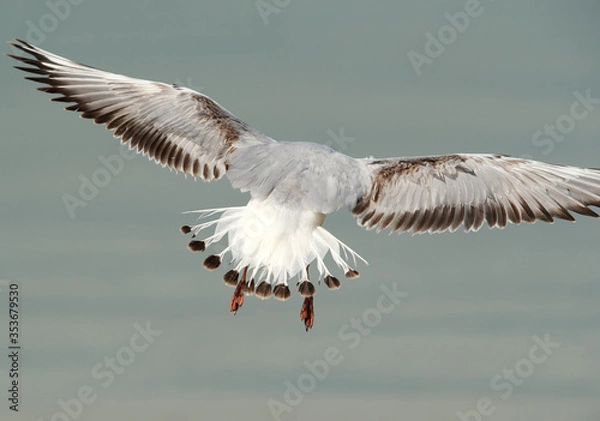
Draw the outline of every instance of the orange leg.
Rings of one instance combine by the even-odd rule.
[[[314,320],[314,316],[313,297],[311,296],[305,298],[301,309],[300,316],[301,320],[304,322],[306,331],[313,327]]]
[[[246,279],[248,267],[246,266],[243,271],[242,276],[240,281],[237,285],[235,289],[229,305],[230,311],[235,315],[244,302],[244,294],[243,290],[246,284]]]

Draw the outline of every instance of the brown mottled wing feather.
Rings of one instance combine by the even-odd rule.
[[[65,109],[80,112],[82,117],[92,119],[99,124],[103,124],[132,149],[135,149],[161,165],[207,180],[218,179],[226,172],[228,155],[235,149],[255,144],[269,143],[274,141],[251,128],[205,95],[183,87],[133,78],[107,72],[83,65],[45,51],[19,39],[13,45],[32,57],[9,56],[29,66],[15,68],[37,75],[26,79],[45,84],[38,90],[61,95],[51,100],[74,104]]]
[[[476,231],[486,222],[491,227],[504,227],[509,223],[532,222],[539,220],[550,222],[555,218],[575,221],[570,212],[599,217],[589,206],[600,206],[600,170],[548,164],[535,161],[496,155],[456,154],[452,155],[411,158],[396,158],[380,160],[362,160],[371,172],[372,184],[370,193],[360,199],[352,211],[358,218],[359,224],[368,228],[384,229],[389,227],[392,231],[431,232],[453,231],[462,226],[468,231]]]

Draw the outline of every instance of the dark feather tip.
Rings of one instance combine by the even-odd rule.
[[[204,241],[194,240],[188,244],[188,248],[192,251],[197,252],[201,252],[205,251],[205,245]]]
[[[181,226],[180,230],[183,234],[187,234],[191,232],[191,227],[187,225],[182,225],[184,226]]]
[[[359,272],[355,270],[351,269],[346,272],[345,277],[350,279],[359,277]]]
[[[242,289],[242,292],[247,295],[251,295],[254,294],[255,288],[255,282],[253,278],[250,283],[245,283],[245,284]]]
[[[221,260],[219,256],[217,255],[211,255],[205,259],[204,263],[203,263],[206,269],[210,270],[214,270],[218,268],[221,264]]]
[[[224,275],[223,279],[225,283],[226,284],[233,287],[237,285],[239,274],[238,272],[234,270],[230,270]]]
[[[313,284],[309,281],[304,281],[302,282],[301,282],[298,289],[301,295],[305,297],[309,297],[313,296],[315,292],[315,288]]]
[[[291,294],[289,287],[287,285],[279,284],[274,287],[273,292],[275,298],[284,301],[290,298]]]
[[[336,278],[332,276],[329,275],[324,278],[324,282],[326,286],[330,289],[336,289],[340,288],[341,284],[341,282]]]
[[[266,282],[263,281],[256,287],[255,294],[257,296],[260,298],[265,299],[270,298],[272,292],[272,288],[270,284]]]

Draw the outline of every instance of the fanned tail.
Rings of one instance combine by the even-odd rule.
[[[216,255],[209,256],[205,262],[205,266],[210,269],[215,269],[226,255],[230,255],[232,271],[238,274],[247,269],[248,278],[254,280],[258,286],[264,283],[274,286],[281,285],[287,286],[295,277],[300,284],[310,280],[309,265],[316,261],[316,268],[320,278],[324,278],[327,286],[333,285],[339,288],[339,282],[332,274],[325,261],[325,257],[329,254],[334,263],[342,269],[346,277],[353,278],[359,275],[354,268],[359,261],[368,264],[361,256],[321,226],[326,215],[315,212],[288,208],[267,200],[263,201],[251,200],[246,206],[218,208],[183,212],[187,214],[197,214],[201,222],[196,225],[183,227],[182,231],[192,233],[194,238],[207,229],[214,227],[214,231],[202,241],[192,241],[189,247],[196,251],[203,251],[211,245],[227,238],[227,246]],[[314,288],[305,287],[304,291],[314,291]],[[327,282],[328,278],[336,281]],[[212,220],[204,220],[214,216]]]

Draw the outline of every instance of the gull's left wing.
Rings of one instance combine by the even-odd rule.
[[[588,207],[600,205],[600,170],[542,163],[530,160],[497,155],[473,154],[455,154],[441,156],[360,160],[367,166],[371,177],[369,193],[362,197],[352,210],[362,227],[383,229],[389,227],[392,231],[431,232],[453,231],[462,226],[468,231],[476,231],[486,222],[491,227],[504,227],[510,222],[517,224],[523,221],[532,223],[537,220],[552,222],[556,218],[574,221],[571,211],[579,214],[596,217],[600,216]]]
[[[39,90],[60,96],[52,98],[53,101],[73,103],[65,109],[81,112],[81,117],[91,119],[113,131],[115,137],[161,165],[207,180],[218,179],[228,170],[231,152],[259,144],[268,144],[276,141],[253,129],[207,96],[187,88],[129,77],[104,71],[75,62],[41,49],[21,40],[16,40],[12,45],[31,57],[7,55],[27,65],[27,67],[14,66],[18,69],[35,75],[26,79],[43,84]]]

